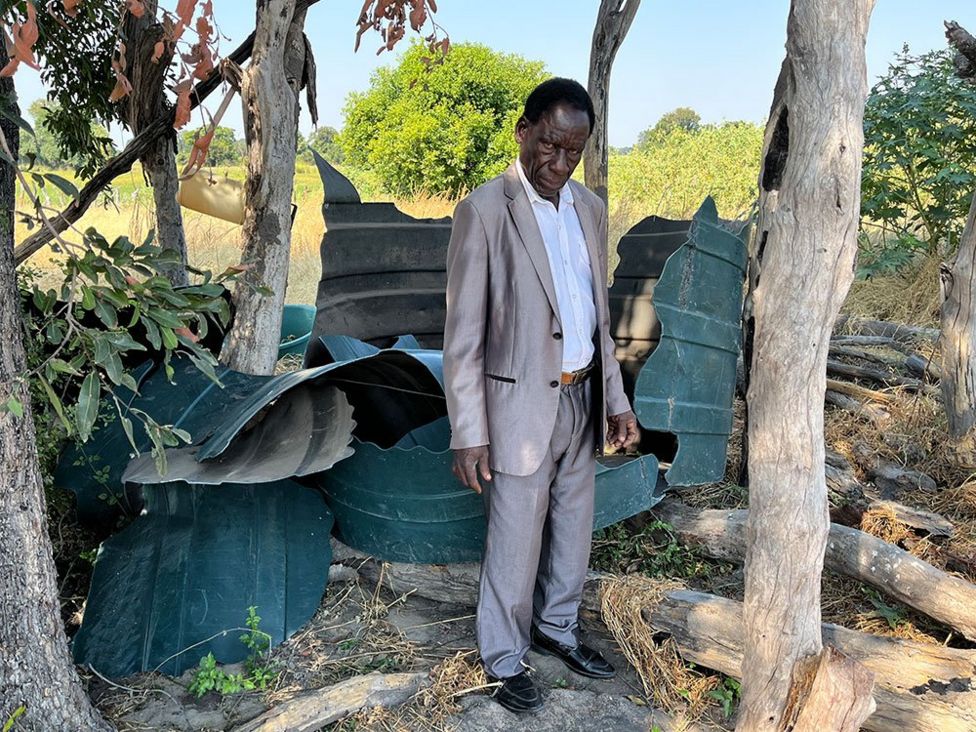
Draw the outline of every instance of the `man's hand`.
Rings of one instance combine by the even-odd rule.
[[[640,436],[635,413],[630,410],[618,415],[608,416],[607,440],[615,449],[624,450],[638,443]]]
[[[478,493],[482,494],[482,487],[479,481],[479,477],[486,482],[492,479],[489,467],[489,450],[488,445],[453,450],[454,454],[452,471],[461,483]]]

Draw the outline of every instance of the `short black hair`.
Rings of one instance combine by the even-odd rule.
[[[559,104],[565,104],[577,110],[586,112],[589,119],[591,133],[595,124],[595,112],[592,100],[588,92],[579,82],[568,78],[554,77],[539,84],[529,95],[526,100],[522,116],[531,124],[538,122],[543,115]]]

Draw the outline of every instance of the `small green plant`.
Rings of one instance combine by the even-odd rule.
[[[21,706],[17,708],[3,725],[2,732],[10,732],[19,717],[21,717],[26,711],[26,706]]]
[[[679,544],[670,524],[660,521],[652,521],[635,533],[622,523],[614,525],[595,533],[593,547],[593,568],[624,574],[639,572],[652,576],[686,578],[706,576],[713,570],[713,566],[704,560],[696,549]]]
[[[863,588],[868,600],[874,608],[874,610],[871,615],[885,620],[893,630],[906,623],[906,619],[902,610],[897,607],[889,605],[885,602],[876,590],[869,588]]]
[[[709,697],[719,701],[722,707],[722,712],[725,719],[730,719],[739,700],[741,691],[740,682],[730,677],[725,677],[721,685],[709,693]]]
[[[240,641],[250,652],[244,663],[244,673],[229,674],[219,667],[212,652],[202,658],[188,689],[192,693],[199,698],[212,691],[224,695],[228,695],[258,689],[265,689],[275,679],[276,671],[267,656],[270,646],[271,637],[260,629],[261,618],[257,615],[255,606],[250,606],[245,622],[248,632],[240,636]]]

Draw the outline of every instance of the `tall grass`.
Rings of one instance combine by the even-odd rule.
[[[756,178],[750,167],[758,167],[758,150],[756,160],[730,161],[737,171],[731,189],[727,177],[693,175],[690,183],[678,185],[684,174],[683,167],[692,165],[685,153],[666,167],[661,163],[663,151],[614,157],[611,161],[609,220],[610,270],[617,266],[616,244],[628,229],[644,217],[654,213],[678,218],[690,216],[709,192],[717,193],[721,213],[732,216],[741,205],[743,180]],[[320,247],[326,225],[321,210],[323,196],[321,180],[313,163],[297,161],[293,198],[298,208],[292,231],[292,245],[286,303],[313,303],[321,274]],[[81,233],[91,226],[110,239],[124,235],[137,242],[143,241],[153,227],[153,198],[139,165],[117,179],[109,192],[87,212],[75,227]],[[241,259],[242,227],[184,209],[183,214],[191,265],[220,272]],[[452,216],[457,200],[450,197],[420,193],[408,198],[394,198],[384,193],[370,174],[350,169],[345,172],[356,185],[365,201],[391,201],[402,211],[419,219]],[[59,282],[59,255],[46,246],[28,262],[41,272],[41,282],[50,286]],[[62,209],[68,202],[67,196],[49,186],[40,193],[52,209]],[[242,166],[213,168],[212,176],[242,180],[245,172]],[[28,212],[31,205],[22,190],[18,196],[18,210]],[[22,221],[18,222],[16,236],[19,242],[31,233]],[[75,231],[68,231],[66,239],[77,241],[81,236]],[[71,179],[71,173],[58,171]]]

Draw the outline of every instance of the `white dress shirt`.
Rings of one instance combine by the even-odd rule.
[[[596,313],[593,297],[593,279],[589,255],[569,182],[560,189],[558,210],[551,202],[541,197],[528,180],[520,161],[516,159],[516,169],[530,202],[545,245],[556,296],[562,330],[563,358],[562,371],[570,372],[585,368],[591,361],[594,354],[593,336],[596,326]]]

